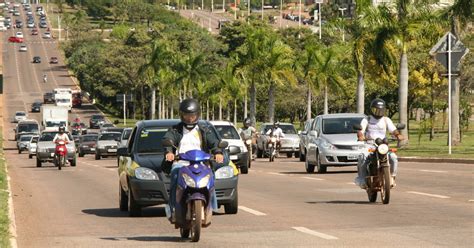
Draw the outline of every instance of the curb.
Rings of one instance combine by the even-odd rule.
[[[398,160],[402,162],[414,162],[433,163],[453,163],[470,164],[474,164],[474,159],[452,158],[433,158],[413,157],[398,157]]]

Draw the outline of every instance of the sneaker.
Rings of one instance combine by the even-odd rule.
[[[391,182],[391,188],[392,188],[396,187],[395,178],[395,176],[392,176],[390,182],[391,180],[390,184]]]

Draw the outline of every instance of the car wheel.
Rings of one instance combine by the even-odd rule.
[[[303,154],[303,152],[299,152],[298,155],[299,153],[299,161],[303,162],[304,161],[306,160],[305,155],[307,153]]]
[[[249,165],[248,161],[247,164],[240,167],[240,170],[242,174],[248,174],[248,163]]]
[[[101,156],[97,153],[95,153],[95,160],[100,160],[101,158]]]
[[[36,167],[42,167],[42,165],[41,161],[37,158],[36,163]]]
[[[84,157],[84,153],[79,153],[78,156],[80,157]]]
[[[28,157],[30,158],[28,159],[32,159],[32,155],[30,153]]]
[[[128,211],[128,197],[126,193],[123,189],[120,183],[119,184],[119,207],[120,211]]]
[[[73,167],[75,167],[77,163],[77,159],[75,155],[74,158],[70,161],[70,165]]]
[[[319,153],[316,153],[317,172],[321,174],[326,173],[327,171],[327,167],[326,165],[322,165],[320,160]]]
[[[307,173],[314,173],[315,166],[309,163],[308,159],[306,159],[305,162],[305,168]]]
[[[238,191],[236,188],[235,193],[235,197],[233,201],[231,203],[227,204],[224,205],[225,213],[226,214],[237,214],[238,210]]]
[[[141,207],[135,200],[130,186],[128,189],[128,206],[129,216],[132,217],[140,217],[142,214]]]
[[[263,150],[261,150],[261,149],[257,147],[257,158],[262,158],[263,156]]]
[[[300,156],[300,152],[299,151],[294,153],[295,158],[299,158]]]
[[[18,154],[21,154],[22,150],[21,152],[21,149],[18,149]]]
[[[293,154],[291,152],[286,154],[287,156],[287,158],[291,158]]]

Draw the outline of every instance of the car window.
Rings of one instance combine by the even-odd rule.
[[[362,117],[352,117],[350,118],[338,118],[324,119],[322,122],[322,132],[325,134],[340,134],[353,133],[357,133],[357,130],[354,130],[353,127],[354,124],[360,124]]]
[[[20,141],[30,141],[32,136],[29,135],[25,135],[20,137]]]
[[[215,125],[215,127],[223,139],[240,139],[240,137],[239,135],[233,126],[225,125],[226,126],[221,126]]]
[[[19,124],[18,127],[18,132],[35,132],[39,131],[39,126],[36,124],[33,123],[29,124]]]
[[[320,130],[321,122],[320,124],[321,121],[320,120],[322,119],[318,118],[317,118],[315,122],[315,127],[316,128],[312,129],[318,132],[320,131]]]
[[[120,135],[122,134],[119,133],[104,133],[100,135],[99,140],[118,140],[120,139]]]
[[[39,139],[40,142],[47,141],[53,141],[54,138],[57,133],[58,132],[45,132],[47,133],[42,133],[40,138]]]
[[[136,137],[137,127],[133,128],[132,132],[130,136],[132,136],[129,139],[127,150],[130,153],[132,150],[135,138]]]
[[[27,114],[24,112],[18,112],[17,111],[16,116],[24,116]]]
[[[140,153],[164,153],[162,144],[163,138],[166,133],[168,129],[169,128],[160,127],[152,128],[154,127],[149,127],[141,130],[137,135],[138,135],[138,139],[136,144],[137,146],[137,152]]]
[[[38,136],[34,136],[34,138],[33,136],[30,142],[33,143],[37,143],[39,138]]]
[[[98,138],[98,136],[83,136],[82,139],[83,142],[92,142],[97,140]]]
[[[93,115],[91,118],[91,119],[96,120],[102,120],[105,118],[103,116],[97,115]]]
[[[293,125],[280,125],[280,127],[282,130],[284,134],[296,134],[296,131]]]
[[[124,140],[128,140],[132,131],[131,129],[127,129],[123,131],[122,138]]]

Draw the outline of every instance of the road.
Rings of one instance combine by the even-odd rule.
[[[239,213],[235,215],[218,214],[214,216],[212,226],[203,230],[201,241],[194,247],[319,247],[323,246],[340,247],[471,247],[474,242],[473,210],[473,165],[463,164],[400,163],[398,180],[389,205],[369,204],[365,192],[354,185],[355,167],[329,168],[327,174],[306,174],[303,163],[294,158],[278,158],[273,164],[259,158],[252,165],[249,174],[240,176],[239,189]],[[78,159],[77,167],[66,167],[60,172],[51,163],[37,169],[34,159],[28,159],[27,154],[18,154],[14,147],[11,118],[16,110],[28,110],[31,103],[45,92],[59,86],[72,87],[74,83],[69,76],[56,41],[33,37],[23,28],[29,52],[18,52],[18,44],[5,43],[8,36],[13,35],[13,29],[3,33],[4,88],[4,145],[11,181],[18,247],[190,247],[189,240],[180,240],[178,231],[166,221],[163,205],[144,209],[144,217],[133,218],[118,210],[118,178],[115,158],[108,158],[97,161],[90,155]],[[87,104],[83,109],[73,111],[86,121],[90,115],[98,111]],[[60,65],[52,65],[45,63],[50,56],[59,56]],[[36,54],[43,58],[42,64],[32,64],[31,60]],[[50,80],[44,85],[40,79],[45,72]],[[39,119],[39,115],[30,113],[30,117]]]

